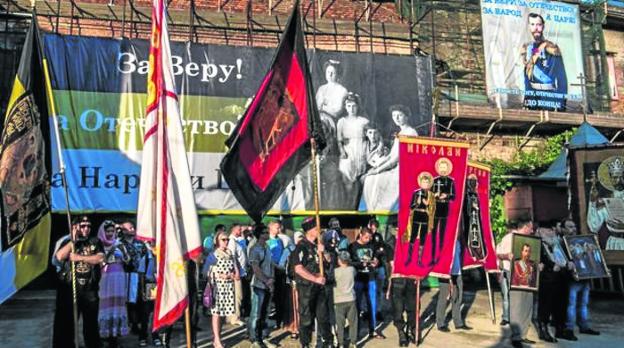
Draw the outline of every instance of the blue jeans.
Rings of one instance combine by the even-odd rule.
[[[572,330],[577,322],[577,301],[580,296],[580,302],[578,309],[579,318],[578,323],[579,328],[584,329],[589,329],[589,324],[588,307],[590,286],[589,281],[572,281],[570,285],[567,312],[567,319],[566,328]]]
[[[356,281],[355,286],[357,305],[359,311],[363,311],[366,305],[368,305],[369,325],[369,330],[374,330],[377,325],[376,315],[377,311],[377,286],[376,279],[374,278],[366,282]],[[364,289],[368,287],[367,296],[364,295]],[[364,303],[365,300],[368,303]]]
[[[506,271],[502,271],[500,279],[500,283],[503,305],[502,316],[502,320],[510,322],[510,302],[509,298],[510,282],[510,272]]]
[[[249,333],[249,338],[251,342],[262,342],[262,336],[263,326],[265,325],[268,302],[268,291],[265,289],[258,288],[252,286],[251,309],[248,323]]]

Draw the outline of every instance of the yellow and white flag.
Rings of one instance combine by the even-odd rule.
[[[157,259],[157,294],[155,302],[153,331],[172,324],[182,315],[188,303],[188,289],[184,261],[196,257],[202,252],[198,221],[189,168],[184,142],[178,101],[175,85],[166,19],[167,18],[164,0],[153,0],[151,44],[149,59],[149,69],[147,85],[148,96],[145,131],[142,156],[141,181],[138,204],[137,234],[140,239],[155,241],[155,252]]]

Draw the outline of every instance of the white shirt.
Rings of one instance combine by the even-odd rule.
[[[233,256],[237,261],[239,267],[239,271],[240,277],[246,277],[247,257],[246,252],[237,241],[237,237],[230,235],[228,243],[228,248]]]
[[[509,232],[501,240],[496,247],[496,254],[508,254],[512,252],[512,241],[513,233]],[[502,262],[502,269],[511,272],[511,262],[508,260],[501,260],[497,258],[498,263],[501,264]]]

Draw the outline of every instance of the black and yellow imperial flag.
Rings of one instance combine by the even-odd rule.
[[[315,139],[319,151],[324,148],[325,142],[315,102],[304,45],[304,34],[301,27],[301,19],[297,0],[270,68],[254,98],[232,134],[226,142],[228,150],[220,165],[224,177],[238,201],[252,218],[257,222],[267,212],[297,173],[311,161],[311,139]]]
[[[34,13],[31,25],[26,37],[17,74],[10,97],[1,136],[0,153],[0,240],[0,304],[48,268],[50,228],[50,195],[49,180],[50,166],[48,108],[46,97],[46,82],[43,68],[42,41]]]

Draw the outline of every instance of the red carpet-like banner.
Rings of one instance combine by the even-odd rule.
[[[486,271],[498,271],[495,250],[495,243],[490,221],[489,197],[490,191],[490,182],[491,172],[489,167],[475,162],[468,162],[466,182],[466,191],[464,196],[462,242],[465,246],[462,265],[464,269],[483,266]]]
[[[400,137],[399,162],[399,227],[396,244],[393,274],[397,276],[403,276],[421,278],[430,274],[441,277],[448,277],[450,273],[463,203],[469,144],[436,138],[414,137]]]

